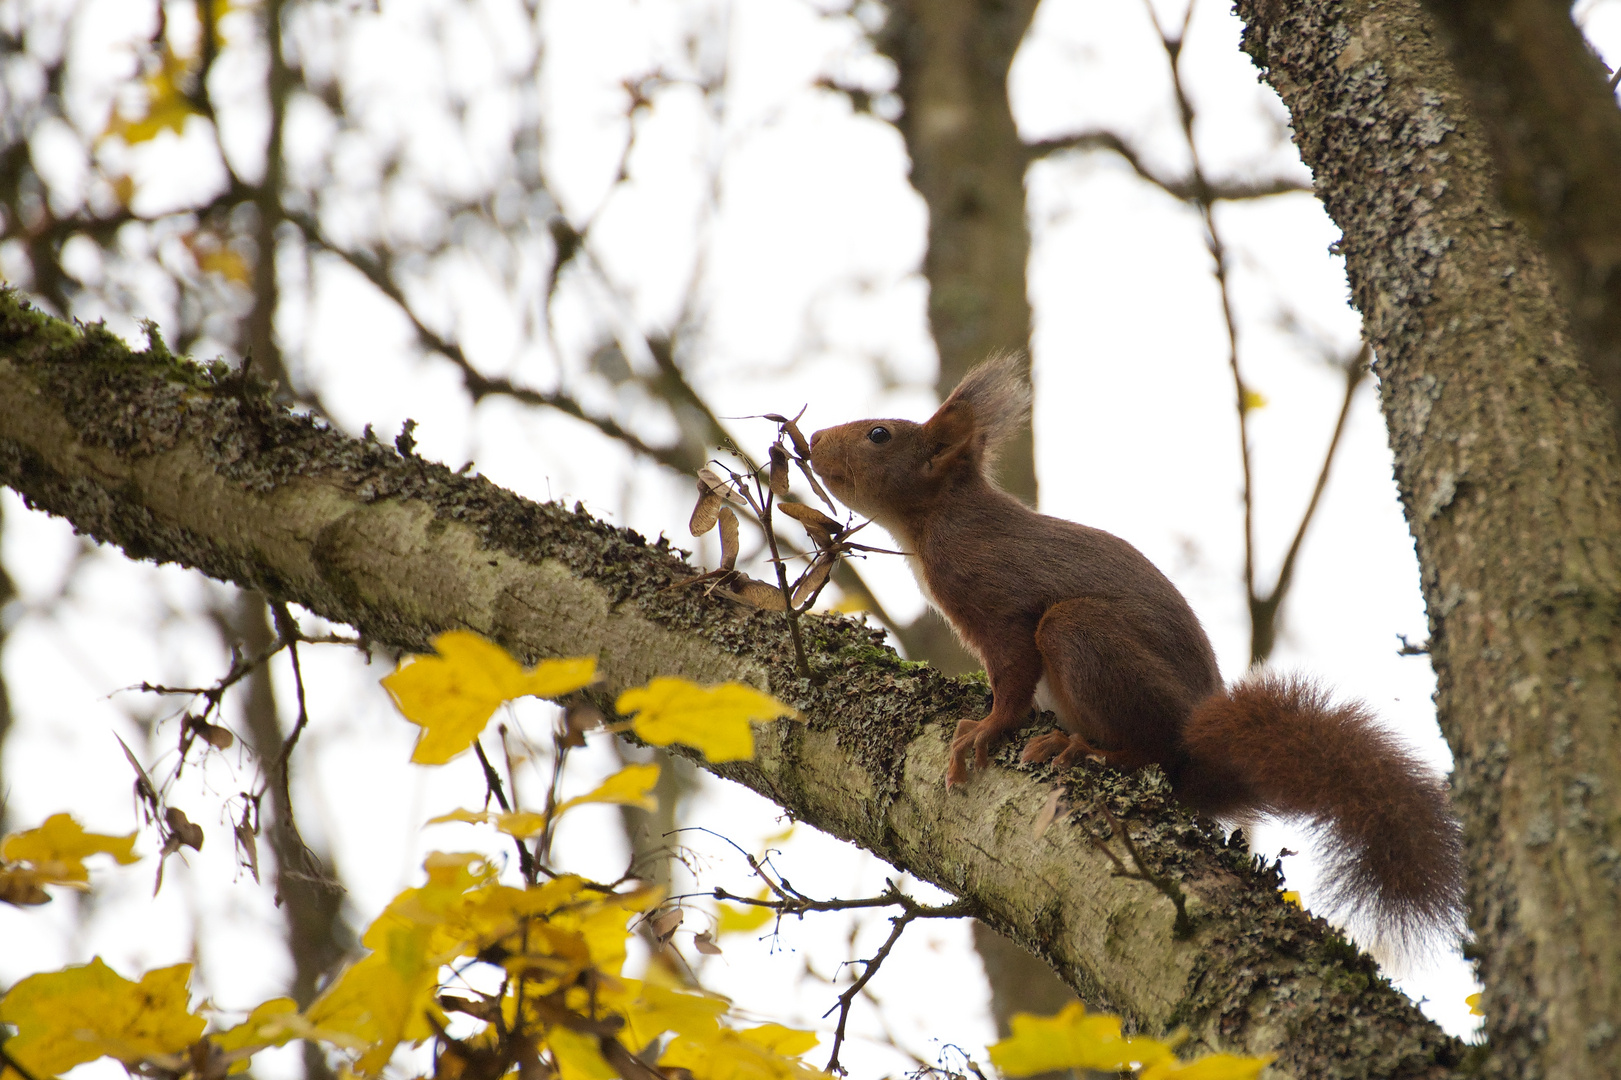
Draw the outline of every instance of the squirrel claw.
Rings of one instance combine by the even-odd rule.
[[[1031,739],[1026,744],[1021,756],[1021,761],[1027,763],[1045,763],[1051,761],[1057,768],[1067,768],[1082,756],[1096,756],[1096,751],[1079,735],[1067,734],[1061,731],[1054,731]]]
[[[946,776],[946,784],[948,791],[955,785],[966,783],[969,769],[967,760],[970,747],[975,751],[975,763],[980,769],[988,766],[987,752],[979,730],[983,721],[964,719],[959,722],[951,743],[950,758]]]

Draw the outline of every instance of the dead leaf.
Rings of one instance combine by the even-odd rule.
[[[698,952],[705,955],[720,955],[723,950],[715,943],[711,934],[707,931],[695,935],[694,945]]]
[[[739,525],[736,513],[728,505],[720,509],[719,518],[721,545],[721,564],[723,569],[732,571],[735,567],[739,552]]]
[[[1041,837],[1054,821],[1060,809],[1062,801],[1062,793],[1060,789],[1055,787],[1051,792],[1049,798],[1037,816],[1034,824],[1032,836],[1037,839]]]

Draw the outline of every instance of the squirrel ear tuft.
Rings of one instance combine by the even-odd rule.
[[[993,470],[997,450],[1029,423],[1032,396],[1028,360],[1022,353],[1002,353],[993,356],[969,371],[926,425],[942,437],[953,457],[971,445],[978,447],[980,468],[988,474]]]

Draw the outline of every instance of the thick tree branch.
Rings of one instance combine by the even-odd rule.
[[[1353,299],[1364,315],[1405,510],[1421,562],[1441,725],[1455,755],[1454,787],[1471,867],[1468,897],[1496,1075],[1580,1079],[1621,1075],[1621,1039],[1613,1035],[1621,1004],[1621,894],[1616,887],[1616,852],[1621,849],[1621,726],[1621,631],[1621,473],[1610,410],[1586,376],[1549,262],[1498,202],[1491,152],[1418,0],[1344,0],[1310,4],[1239,0],[1245,45],[1290,109],[1297,143],[1325,206],[1341,229]]]
[[[1494,155],[1502,201],[1538,242],[1559,277],[1587,365],[1621,419],[1621,115],[1605,71],[1572,21],[1569,0],[1425,0],[1425,6],[1440,26],[1462,85]]]
[[[1157,771],[1129,778],[1094,766],[1058,779],[1072,808],[1042,831],[1033,827],[1055,781],[1048,772],[999,766],[949,795],[942,782],[951,726],[987,707],[983,687],[899,663],[873,632],[841,616],[806,620],[807,648],[826,681],[815,685],[796,676],[781,619],[671,586],[694,573],[671,550],[557,505],[528,503],[490,484],[283,412],[220,365],[206,373],[154,348],[135,355],[100,327],[73,328],[22,308],[10,294],[0,298],[0,477],[37,507],[68,517],[78,528],[141,558],[178,562],[355,626],[368,638],[404,649],[424,649],[433,633],[457,626],[478,630],[526,657],[595,652],[609,694],[662,673],[709,681],[734,677],[765,687],[802,710],[806,720],[762,728],[756,761],[710,768],[773,799],[795,816],[970,900],[986,921],[1045,958],[1087,999],[1152,1032],[1187,1025],[1196,1045],[1245,1053],[1279,1052],[1278,1075],[1304,1077],[1447,1076],[1461,1051],[1335,936],[1277,897],[1278,878],[1176,807]],[[1192,934],[1175,933],[1176,908],[1152,882],[1120,877],[1106,852],[1112,813],[1127,828],[1148,872],[1177,886],[1192,921]]]

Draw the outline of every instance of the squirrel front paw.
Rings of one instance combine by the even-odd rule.
[[[981,720],[963,719],[958,725],[952,741],[946,780],[948,791],[952,786],[967,782],[969,765],[967,760],[969,752],[973,750],[975,766],[982,769],[989,766],[988,749],[989,743],[996,733]]]

